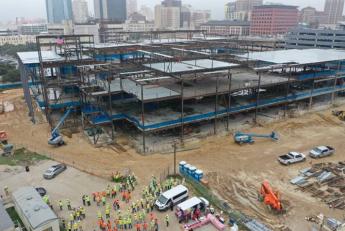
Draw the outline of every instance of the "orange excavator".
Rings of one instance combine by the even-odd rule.
[[[259,200],[264,202],[269,208],[278,212],[282,212],[283,210],[282,204],[280,198],[279,199],[279,194],[278,192],[274,192],[269,183],[266,179],[261,185],[261,187],[259,195]]]

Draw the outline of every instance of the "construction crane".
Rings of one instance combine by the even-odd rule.
[[[64,140],[63,139],[62,135],[60,135],[59,130],[60,126],[64,123],[65,120],[73,110],[72,108],[69,108],[61,118],[60,120],[56,126],[51,132],[51,136],[48,141],[48,144],[55,146],[61,146],[65,144]]]
[[[261,134],[249,133],[235,132],[234,137],[234,139],[235,143],[240,144],[251,144],[255,142],[254,137],[263,138],[268,138],[274,140],[272,141],[277,141],[279,138],[278,134],[275,132],[270,133],[272,134]]]
[[[261,185],[261,188],[259,194],[259,200],[262,201],[271,209],[278,212],[282,212],[283,211],[283,207],[281,201],[279,197],[279,193],[278,192],[274,192],[269,183],[266,179]]]

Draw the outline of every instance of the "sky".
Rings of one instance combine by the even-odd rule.
[[[0,0],[0,21],[3,22],[10,21],[14,21],[16,17],[39,18],[46,18],[45,5],[45,0]],[[211,10],[213,19],[224,19],[224,4],[232,0],[182,0],[183,4],[190,4],[194,9],[201,10],[206,9]],[[302,7],[311,6],[315,7],[319,10],[323,10],[324,0],[269,0],[263,2],[269,2],[280,3],[299,6]],[[161,0],[137,0],[139,7],[144,4],[151,7],[161,2]],[[93,0],[87,0],[89,4],[90,11],[93,11]]]

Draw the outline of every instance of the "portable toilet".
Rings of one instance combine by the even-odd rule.
[[[203,177],[203,171],[199,169],[197,169],[194,174],[194,178],[198,181],[200,181]]]
[[[179,170],[181,174],[184,173],[185,169],[185,165],[188,164],[184,161],[181,161],[179,164]]]
[[[191,166],[189,169],[189,176],[193,178],[194,178],[195,170],[196,172],[196,167],[195,166]]]
[[[188,175],[189,174],[191,165],[190,164],[186,164],[184,167],[184,172],[183,173]]]

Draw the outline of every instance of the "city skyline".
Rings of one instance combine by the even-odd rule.
[[[0,21],[3,22],[10,21],[14,21],[16,17],[37,18],[46,18],[45,0],[13,0],[1,3],[0,14]],[[199,10],[207,9],[211,10],[211,17],[214,19],[224,19],[224,5],[230,0],[216,0],[218,4],[209,3],[209,1],[191,0],[183,0],[183,3],[192,5],[196,9],[201,9]],[[263,1],[266,2],[271,2],[294,5],[301,7],[312,6],[319,10],[323,10],[325,0],[277,0],[273,1]],[[138,0],[138,6],[146,5],[152,8],[157,4],[161,3],[161,0]],[[94,14],[93,9],[93,0],[87,0],[89,4],[89,10],[91,14]],[[18,9],[18,5],[23,6]],[[35,6],[34,8],[31,6]]]

